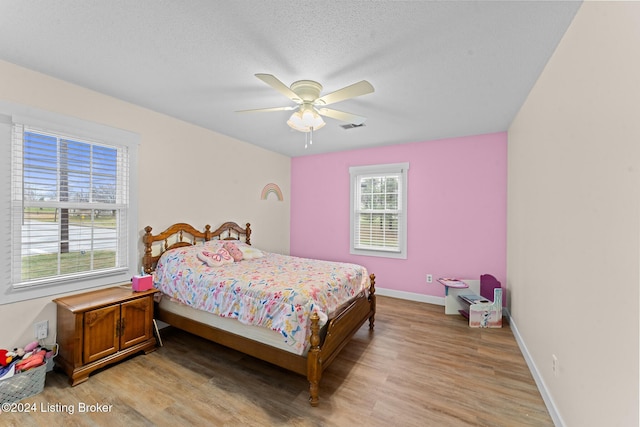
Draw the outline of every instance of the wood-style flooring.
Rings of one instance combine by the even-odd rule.
[[[66,375],[56,372],[48,372],[44,391],[21,402],[29,405],[30,413],[0,413],[0,426],[34,426],[309,426],[554,426],[508,324],[500,329],[470,329],[461,317],[444,315],[444,307],[379,296],[375,329],[371,334],[366,323],[325,373],[320,384],[320,406],[313,409],[308,403],[308,383],[303,377],[172,328],[161,331],[164,346],[147,355],[139,355],[92,374],[88,381],[70,388]],[[108,412],[88,412],[89,409],[102,409]]]

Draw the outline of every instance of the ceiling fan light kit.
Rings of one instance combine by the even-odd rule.
[[[302,108],[292,114],[287,123],[292,129],[302,132],[309,132],[312,130],[317,130],[321,128],[326,124],[320,115],[315,110],[313,107],[308,106],[303,109]]]
[[[326,108],[324,106],[374,92],[373,86],[368,82],[364,80],[343,88],[321,97],[322,84],[311,80],[300,80],[295,82],[288,87],[273,75],[267,74],[256,74],[255,76],[278,91],[298,105],[292,106],[245,110],[238,112],[265,112],[289,110],[295,110],[287,122],[292,129],[309,134],[308,142],[310,145],[313,131],[320,129],[326,124],[321,116],[328,117],[356,125],[362,125],[367,118],[350,113]]]

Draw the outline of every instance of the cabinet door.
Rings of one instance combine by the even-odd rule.
[[[153,333],[152,325],[153,317],[152,297],[145,297],[122,303],[121,308],[121,350],[151,338]]]
[[[120,308],[119,304],[89,311],[84,314],[84,326],[83,339],[84,343],[83,350],[83,359],[85,364],[100,359],[116,352],[119,350],[119,340]]]

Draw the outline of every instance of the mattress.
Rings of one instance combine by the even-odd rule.
[[[243,324],[236,319],[223,317],[201,310],[193,308],[167,297],[162,297],[159,304],[160,308],[164,310],[225,331],[289,352],[297,354],[295,348],[285,343],[280,333],[267,328],[251,325]],[[302,354],[305,355],[308,349],[305,349]]]
[[[279,348],[284,344],[287,351],[303,355],[309,348],[310,318],[313,313],[318,314],[321,327],[347,303],[368,289],[370,280],[366,268],[355,264],[335,262],[288,256],[258,250],[243,243],[234,241],[233,248],[228,248],[228,242],[212,241],[199,246],[187,246],[165,252],[160,259],[154,273],[154,286],[170,298],[163,298],[163,304],[168,304],[165,300],[177,301],[186,307],[176,306],[171,310],[195,309],[213,314],[225,320],[233,320],[243,326],[258,326],[267,331],[255,331],[243,328],[239,335],[258,334],[257,341],[268,340],[277,336],[280,344],[269,344]],[[230,257],[236,248],[245,256]],[[221,329],[230,330],[241,326],[230,324]],[[190,311],[189,318],[201,315]],[[208,319],[206,323],[219,321]],[[229,249],[223,251],[223,245]]]

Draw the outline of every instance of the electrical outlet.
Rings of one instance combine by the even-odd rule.
[[[559,376],[559,369],[560,369],[559,365],[559,361],[556,355],[554,354],[552,354],[552,370],[554,374],[555,378]]]
[[[35,336],[38,340],[47,338],[48,334],[48,320],[44,320],[46,321],[39,322],[34,325],[35,329]]]
[[[426,281],[427,283],[431,283],[433,282],[433,278],[432,274],[427,274],[426,277]]]

